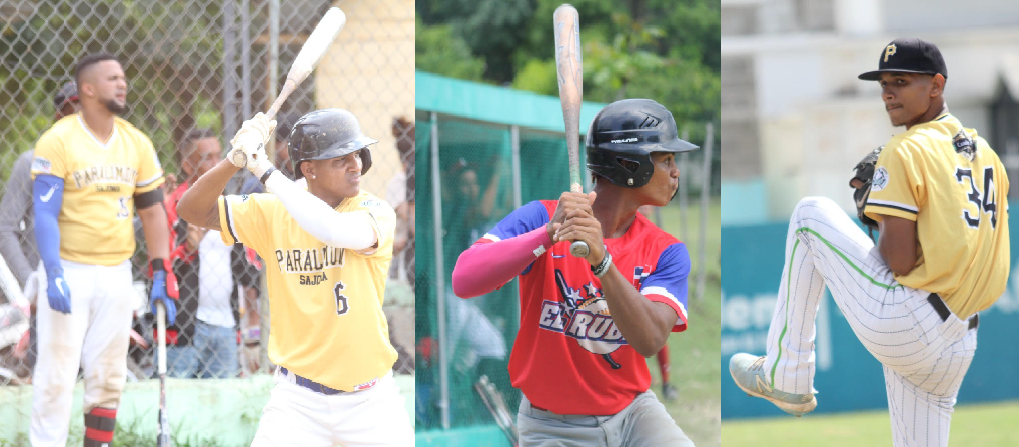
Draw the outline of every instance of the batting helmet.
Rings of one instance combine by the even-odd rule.
[[[296,180],[304,176],[299,167],[302,161],[332,159],[363,149],[359,154],[362,161],[362,174],[366,174],[372,163],[370,153],[366,147],[378,141],[363,135],[357,120],[350,112],[336,108],[313,111],[300,118],[294,125],[288,144],[288,149]]]
[[[699,147],[679,138],[677,125],[673,116],[664,106],[650,99],[626,99],[606,105],[594,118],[586,137],[587,165],[590,171],[607,179],[615,185],[636,188],[645,185],[652,177],[655,169],[651,157],[652,152],[670,152],[674,153],[690,151]]]

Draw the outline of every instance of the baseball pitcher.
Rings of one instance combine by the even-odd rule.
[[[738,386],[751,395],[764,398],[797,417],[813,410],[817,404],[813,389],[815,316],[826,285],[860,341],[883,366],[895,447],[947,446],[951,416],[962,381],[972,361],[977,342],[978,312],[990,307],[1004,291],[1010,268],[1007,198],[1009,182],[1001,161],[985,140],[949,112],[943,94],[949,72],[938,48],[932,43],[913,38],[894,40],[882,49],[877,70],[860,74],[859,79],[880,82],[884,104],[893,125],[907,128],[858,164],[856,176],[852,180],[861,220],[879,232],[876,245],[831,199],[818,197],[803,198],[793,212],[786,242],[786,259],[764,357],[741,353],[730,358],[730,371]]]
[[[297,120],[287,145],[296,178],[307,178],[307,190],[299,186],[275,168],[267,159],[263,148],[276,124],[261,113],[244,123],[232,141],[233,148],[229,156],[197,180],[181,198],[176,209],[180,217],[195,225],[220,231],[225,244],[243,243],[254,250],[271,265],[266,267],[271,317],[268,356],[278,367],[275,378],[276,385],[263,412],[253,446],[297,445],[408,446],[414,442],[409,419],[391,370],[398,355],[389,342],[387,322],[382,310],[383,291],[392,254],[395,214],[391,206],[360,188],[361,177],[373,164],[368,146],[377,142],[362,134],[356,118],[345,110],[327,109],[312,112]],[[264,183],[270,194],[220,196],[230,178],[244,166]]]
[[[645,359],[658,352],[672,333],[687,329],[687,279],[691,264],[686,246],[636,212],[641,205],[664,206],[677,192],[679,173],[674,154],[698,148],[678,137],[676,121],[665,107],[649,99],[628,99],[609,104],[596,115],[587,134],[588,168],[597,181],[593,193],[564,192],[557,201],[534,201],[512,212],[459,257],[452,276],[454,292],[465,299],[488,293],[520,275],[521,325],[509,359],[510,383],[524,392],[517,419],[521,446],[693,446],[650,389],[651,378]],[[571,241],[585,241],[591,250],[586,259],[569,255]]]

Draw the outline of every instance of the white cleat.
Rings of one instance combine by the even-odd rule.
[[[799,417],[814,410],[817,405],[816,399],[813,393],[807,394],[793,394],[774,389],[770,383],[763,367],[766,357],[760,357],[745,353],[738,353],[731,357],[729,367],[730,373],[737,385],[750,396],[764,398],[773,403],[781,409],[794,416]]]

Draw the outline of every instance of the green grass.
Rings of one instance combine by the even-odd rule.
[[[853,446],[891,445],[891,433],[888,411],[869,411],[852,413],[820,415],[808,415],[802,418],[786,417],[728,421],[722,424],[722,436],[726,446],[737,446],[752,445],[757,446],[810,447],[821,445],[836,447]],[[948,447],[994,447],[1019,445],[1019,431],[1015,426],[1015,421],[1019,420],[1019,400],[1001,403],[957,405],[953,417]]]
[[[690,278],[689,319],[690,325],[687,331],[672,334],[669,339],[671,370],[671,382],[679,389],[679,399],[672,401],[663,401],[669,412],[698,447],[717,447],[721,446],[720,391],[721,366],[720,359],[721,294],[719,257],[720,253],[720,204],[716,197],[710,204],[706,237],[706,261],[701,265],[698,261],[700,213],[699,201],[691,201],[687,213],[687,237],[684,241],[687,245],[693,265]],[[662,228],[679,237],[680,215],[678,204],[675,202],[662,210]],[[696,276],[702,266],[707,274],[703,299],[695,300]],[[657,360],[653,358],[647,361],[653,377],[653,388],[660,398],[661,382]]]

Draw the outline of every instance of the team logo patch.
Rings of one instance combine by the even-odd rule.
[[[382,204],[380,200],[374,199],[370,199],[363,201],[361,204],[362,207],[371,208],[377,208],[381,207]]]
[[[544,300],[538,324],[541,329],[559,333],[574,340],[583,348],[593,354],[598,355],[614,369],[621,369],[621,365],[610,356],[621,346],[627,343],[612,319],[602,290],[591,281],[576,288],[569,286],[561,270],[555,269],[555,281],[562,301]]]
[[[885,167],[881,166],[883,167],[878,167],[874,174],[872,181],[872,191],[878,191],[882,190],[887,186],[889,175]]]
[[[975,157],[976,149],[974,141],[966,134],[964,130],[960,130],[953,138],[953,144],[957,153],[966,157],[969,161],[973,161]]]
[[[895,44],[889,44],[886,48],[885,50],[883,62],[888,62],[889,57],[896,54],[897,50],[897,48]]]
[[[242,203],[248,201],[249,197],[249,195],[248,194],[244,194],[240,196],[240,200]]]
[[[50,161],[42,157],[34,157],[31,169],[34,172],[49,174],[51,173],[52,165]]]

